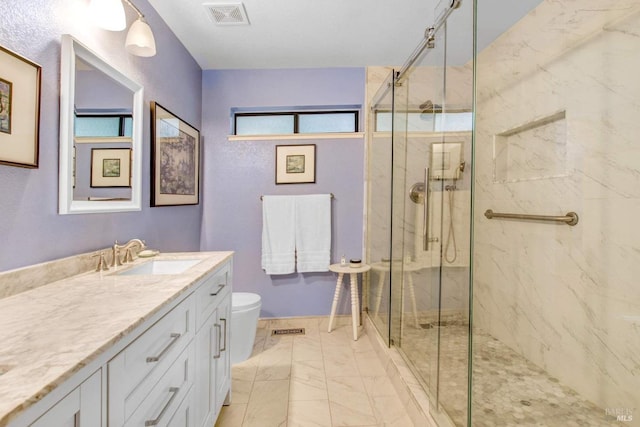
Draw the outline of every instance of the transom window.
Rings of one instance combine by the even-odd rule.
[[[83,114],[77,113],[75,119],[75,135],[78,137],[132,137],[132,124],[133,122],[131,114]]]
[[[425,113],[421,112],[404,112],[402,118],[408,132],[454,132],[471,131],[473,124],[473,116],[471,111],[454,111],[448,112]],[[393,114],[389,111],[375,111],[375,131],[379,132],[392,131],[392,126]]]
[[[349,133],[358,132],[358,122],[359,114],[358,110],[333,110],[331,111],[267,112],[240,112],[234,113],[234,135],[262,135],[285,134],[332,133]]]

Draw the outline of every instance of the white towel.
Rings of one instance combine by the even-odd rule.
[[[315,195],[296,196],[295,207],[295,242],[297,253],[297,271],[301,273],[310,272],[327,272],[330,264],[331,234],[331,203],[330,194],[319,194]]]
[[[295,272],[295,200],[293,196],[263,196],[263,219],[262,242],[262,267],[267,274],[289,274]]]

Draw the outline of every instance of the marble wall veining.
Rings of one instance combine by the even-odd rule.
[[[605,410],[615,408],[640,411],[640,287],[640,228],[635,224],[640,215],[640,145],[636,142],[640,131],[640,31],[640,3],[636,0],[546,0],[479,55],[477,74],[476,159],[474,269],[474,323],[594,403]],[[563,161],[552,166],[563,173],[543,169],[537,176],[531,163],[502,163],[500,172],[519,179],[495,179],[494,144],[506,143],[499,136],[563,111],[562,126],[566,126]],[[576,210],[581,220],[575,227],[552,223],[488,220],[482,214],[487,211],[557,215]],[[544,135],[528,135],[519,150],[545,139]],[[640,425],[635,416],[632,425]]]

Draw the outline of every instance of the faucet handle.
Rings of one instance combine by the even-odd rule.
[[[99,272],[104,270],[105,271],[109,270],[109,267],[106,261],[104,251],[99,252],[101,253],[95,254],[94,253],[93,257],[99,257],[98,260],[99,258],[98,264],[95,271]]]
[[[133,262],[132,250],[131,248],[127,248],[124,259],[122,262],[124,263],[128,263]]]

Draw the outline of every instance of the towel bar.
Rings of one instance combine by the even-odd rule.
[[[333,193],[330,193],[330,198],[332,199],[336,198],[335,197]],[[260,200],[263,200],[264,195],[261,195],[260,198]]]

